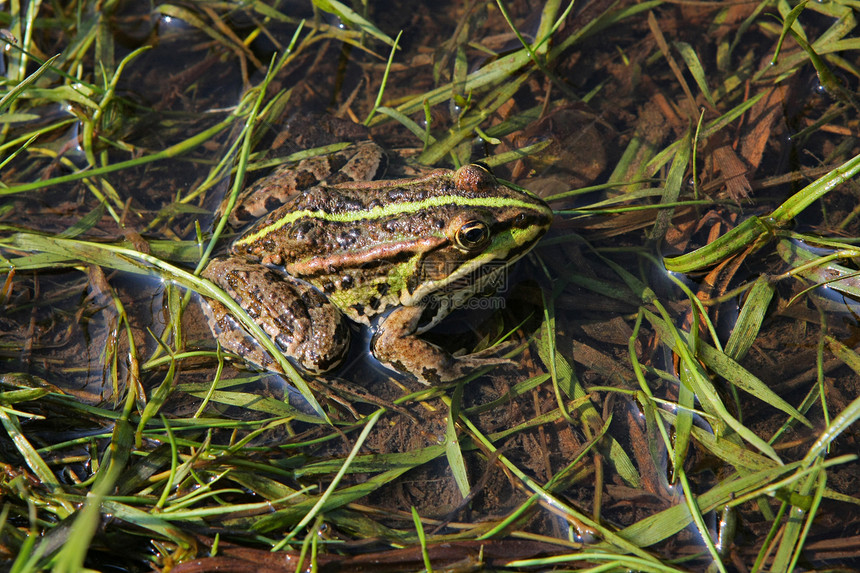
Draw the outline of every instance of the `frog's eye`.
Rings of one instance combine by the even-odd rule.
[[[478,220],[473,220],[465,223],[456,231],[456,241],[458,246],[466,250],[474,250],[483,246],[489,241],[490,235],[490,231],[488,226],[485,222]]]

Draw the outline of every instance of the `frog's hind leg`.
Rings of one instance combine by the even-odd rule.
[[[232,227],[237,228],[262,217],[282,206],[295,200],[304,191],[318,185],[328,185],[344,182],[368,181],[380,178],[387,169],[388,160],[384,150],[370,140],[353,144],[337,152],[308,157],[296,163],[282,164],[270,173],[242,191],[237,198],[235,207],[230,214],[229,221]],[[219,209],[219,216],[223,216],[227,198]]]
[[[213,259],[203,272],[203,276],[211,280],[226,291],[270,337],[288,358],[305,371],[312,374],[321,374],[339,365],[346,353],[349,343],[350,331],[345,318],[322,294],[308,284],[256,263],[240,258],[235,257],[226,259]],[[240,324],[224,305],[214,300],[204,299],[203,308],[211,330],[225,348],[241,356],[247,361],[263,369],[278,372],[283,371],[274,360]]]

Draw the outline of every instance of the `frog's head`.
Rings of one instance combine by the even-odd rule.
[[[474,294],[479,293],[498,283],[510,265],[530,251],[549,228],[552,220],[552,211],[542,199],[525,191],[514,189],[502,184],[482,165],[470,164],[448,174],[448,181],[436,196],[426,199],[437,204],[434,211],[441,241],[417,257],[407,280],[408,287],[401,294],[402,304],[419,304],[423,298],[445,299],[448,309],[458,306]]]

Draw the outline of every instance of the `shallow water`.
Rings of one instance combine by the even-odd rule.
[[[711,560],[698,527],[667,511],[684,506],[679,467],[703,505],[703,528],[727,534],[718,549],[729,570],[750,570],[785,500],[787,488],[737,506],[735,534],[722,526],[719,512],[736,494],[716,495],[733,479],[776,469],[767,456],[715,415],[707,398],[684,393],[696,384],[661,322],[697,332],[704,345],[728,344],[747,294],[731,290],[769,276],[774,294],[752,345],[731,362],[697,358],[729,416],[771,443],[783,463],[801,460],[825,427],[857,399],[857,375],[850,366],[857,339],[856,295],[841,283],[803,293],[814,279],[780,275],[793,266],[772,245],[734,259],[714,272],[688,273],[684,284],[705,301],[718,338],[713,340],[658,258],[706,245],[753,214],[765,215],[814,178],[857,153],[850,104],[821,90],[812,65],[799,65],[778,87],[765,75],[779,28],[767,14],[741,32],[748,10],[740,5],[716,15],[708,6],[668,4],[593,33],[588,27],[609,3],[578,4],[552,42],[554,48],[584,33],[543,71],[535,70],[511,96],[464,90],[464,78],[491,65],[490,51],[516,55],[518,42],[494,5],[407,3],[374,7],[367,19],[391,37],[404,30],[383,94],[386,107],[403,105],[414,124],[444,142],[477,110],[504,99],[480,125],[484,137],[465,137],[436,163],[490,158],[543,141],[549,146],[532,157],[493,167],[498,175],[546,196],[610,182],[642,182],[557,197],[554,228],[531,257],[520,262],[499,305],[453,316],[428,338],[455,350],[509,333],[527,347],[515,362],[459,387],[429,389],[387,373],[366,356],[367,330],[358,330],[348,363],[331,379],[310,382],[334,428],[315,419],[315,412],[282,376],[253,374],[237,359],[221,368],[195,296],[157,269],[129,271],[115,254],[99,254],[96,267],[80,252],[42,264],[17,242],[0,244],[0,254],[18,266],[0,297],[0,380],[6,393],[23,388],[48,389],[51,393],[7,402],[16,409],[2,443],[9,532],[35,531],[68,540],[57,491],[79,503],[111,456],[123,463],[91,545],[87,567],[211,571],[222,562],[204,560],[216,535],[235,559],[264,571],[269,550],[302,524],[287,549],[298,552],[304,539],[322,544],[330,570],[356,568],[371,552],[386,552],[397,569],[415,558],[396,548],[415,544],[414,508],[432,542],[445,541],[457,550],[433,554],[434,568],[478,559],[476,540],[497,526],[500,539],[529,538],[507,553],[486,552],[485,567],[576,550],[583,539],[600,543],[616,531],[659,560],[682,560],[681,570],[703,570]],[[131,2],[103,20],[90,11],[70,36],[38,24],[33,31],[44,53],[66,53],[91,29],[106,34],[80,64],[87,81],[98,87],[134,49],[149,47],[127,63],[94,130],[88,101],[103,101],[103,93],[78,87],[88,100],[58,92],[17,101],[16,109],[33,117],[6,124],[4,158],[39,128],[43,132],[2,169],[8,186],[34,182],[141,158],[123,170],[0,196],[2,239],[22,230],[147,251],[187,271],[199,261],[239,155],[243,121],[236,121],[203,143],[156,162],[146,159],[226,120],[306,17],[301,38],[315,37],[273,78],[263,103],[281,107],[257,133],[246,183],[263,176],[280,157],[325,143],[305,134],[321,112],[364,121],[380,88],[389,48],[366,33],[341,34],[352,26],[298,4],[269,12],[191,4],[154,11]],[[807,538],[806,568],[857,566],[856,552],[823,542],[855,535],[858,464],[855,459],[828,468],[825,496]],[[701,111],[704,129],[734,107],[761,94],[761,102],[701,140],[694,169],[685,168],[674,211],[652,209],[673,177],[671,156],[658,167],[659,153],[694,130]],[[852,240],[857,237],[853,188],[846,184],[803,213],[795,230]],[[392,173],[411,168],[431,141],[376,112],[368,133],[389,151]],[[752,375],[809,418],[806,426],[736,384]],[[360,438],[365,441],[319,519],[301,523]],[[542,6],[517,1],[507,8],[526,34],[537,34]],[[676,461],[678,402],[694,409],[691,445]],[[683,42],[698,55],[717,103],[712,108],[698,87]],[[856,452],[854,423],[830,447],[828,459]],[[799,21],[818,39],[834,21],[807,9]],[[658,47],[662,34],[694,100],[690,100]],[[420,93],[448,85],[442,103],[421,107]],[[389,408],[363,439],[363,422],[382,405]],[[0,546],[0,557],[13,560],[23,545],[11,541]],[[640,536],[650,517],[666,535]],[[44,88],[71,83],[48,71]],[[73,21],[42,6],[44,21]],[[34,501],[40,524],[30,525],[26,501]],[[781,63],[803,55],[790,41]],[[576,519],[591,519],[607,529],[599,532]],[[449,423],[451,401],[463,417]],[[856,94],[856,77],[839,75]],[[191,508],[211,512],[172,518]],[[762,476],[762,487],[785,475]],[[533,497],[535,483],[547,494]]]

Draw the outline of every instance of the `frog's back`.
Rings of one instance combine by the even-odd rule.
[[[443,287],[450,289],[459,288],[456,282],[446,283],[446,277],[479,257],[482,264],[518,258],[547,227],[552,215],[545,203],[537,197],[502,185],[484,168],[472,164],[456,171],[439,170],[417,179],[346,183],[314,186],[293,196],[287,203],[260,220],[233,244],[233,252],[272,266],[280,266],[288,275],[308,281],[327,294],[333,302],[355,320],[366,322],[368,315],[378,314],[391,306],[417,304],[416,293],[430,293]],[[470,244],[468,229],[480,236],[480,243]]]

